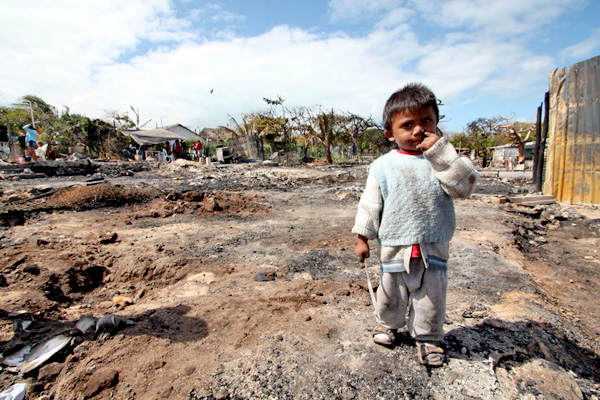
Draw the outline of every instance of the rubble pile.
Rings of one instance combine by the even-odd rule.
[[[51,177],[86,176],[93,176],[96,178],[127,176],[132,176],[135,172],[150,171],[152,166],[146,162],[122,162],[116,161],[94,160],[88,158],[80,160],[73,160],[39,161],[20,164],[0,164],[0,179],[4,180],[37,179]]]
[[[533,207],[514,206],[510,204],[500,209],[517,216],[510,219],[510,223],[514,225],[513,233],[515,238],[515,244],[523,251],[531,256],[535,252],[531,249],[549,242],[546,237],[549,230],[556,230],[566,223],[571,223],[586,219],[578,211],[571,207],[558,204],[542,205],[537,205]]]

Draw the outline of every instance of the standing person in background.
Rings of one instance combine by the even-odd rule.
[[[26,132],[25,140],[27,148],[27,153],[31,158],[32,161],[37,161],[38,159],[36,154],[37,142],[38,133],[36,129],[30,123],[22,127]]]
[[[137,152],[137,151],[134,145],[132,143],[129,148],[130,156],[131,159],[134,160],[135,160]]]
[[[174,153],[174,158],[175,160],[181,158],[183,149],[181,144],[179,140],[177,139],[175,142],[173,149]]]
[[[167,155],[171,155],[172,153],[170,141],[169,143],[167,140],[166,145],[166,151]]]
[[[140,161],[146,160],[146,157],[145,146],[141,144],[137,152],[137,160]]]
[[[199,140],[195,143],[194,148],[197,161],[200,161],[201,158],[203,153],[203,146],[200,140]]]

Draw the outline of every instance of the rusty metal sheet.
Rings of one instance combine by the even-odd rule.
[[[549,74],[550,91],[549,138],[544,194],[553,195],[557,200],[575,204],[600,204],[600,56],[599,56],[556,71]]]

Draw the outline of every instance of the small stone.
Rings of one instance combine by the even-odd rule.
[[[222,400],[226,399],[229,395],[229,393],[227,389],[223,387],[221,388],[220,388],[214,396],[216,400]]]
[[[197,367],[191,366],[187,366],[184,371],[185,375],[191,375],[195,372],[196,368]]]
[[[119,379],[119,373],[115,370],[110,370],[106,371],[102,371],[95,373],[83,387],[83,395],[87,398],[92,397],[106,389],[110,388],[114,386],[118,383]]]
[[[100,234],[98,238],[98,242],[101,244],[107,244],[114,243],[116,242],[118,238],[118,234],[115,232],[105,232]]]

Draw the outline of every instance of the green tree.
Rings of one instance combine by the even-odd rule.
[[[369,128],[365,130],[358,140],[357,145],[359,152],[362,154],[366,153],[378,155],[388,151],[392,146],[394,142],[390,142],[384,133],[383,129],[377,127]]]
[[[499,127],[500,117],[493,118],[480,118],[469,123],[466,129],[466,135],[469,139],[468,143],[470,148],[476,150],[477,154],[482,157],[482,167],[486,167],[491,159],[492,152],[491,147],[501,144],[500,139],[500,134],[501,130]]]
[[[259,134],[258,128],[261,121],[259,116],[255,114],[243,114],[240,124],[234,117],[230,116],[230,122],[228,126],[219,126],[218,129],[221,129],[235,136],[247,136],[255,134]]]
[[[491,158],[492,152],[491,147],[505,144],[516,143],[519,147],[519,153],[520,159],[522,159],[524,143],[535,133],[535,124],[516,122],[512,122],[514,115],[509,118],[500,116],[491,118],[479,118],[469,123],[464,131],[452,134],[451,139],[451,143],[456,147],[470,148],[476,150],[477,154],[482,158],[482,166],[486,167]]]
[[[0,126],[6,126],[10,123],[10,129],[14,131],[16,127],[20,131],[22,126],[31,123],[30,115],[28,110],[22,108],[10,107],[0,107]]]
[[[333,163],[332,154],[332,148],[339,143],[348,142],[350,141],[350,136],[344,124],[345,119],[344,115],[338,114],[332,108],[329,112],[321,111],[317,114],[316,119],[317,130],[316,131],[316,138],[324,145],[326,160],[329,164]]]
[[[266,120],[263,116],[258,113],[254,113],[250,114],[244,114],[240,123],[230,115],[230,121],[228,126],[219,126],[218,128],[233,135],[238,136],[257,135],[261,143],[261,151],[264,156],[264,141],[268,142],[272,150],[274,147],[274,143],[275,137],[270,134],[270,128],[271,126],[270,121]]]
[[[292,130],[287,116],[290,112],[283,104],[285,100],[278,95],[276,99],[271,99],[263,97],[263,99],[267,104],[271,106],[270,110],[263,114],[261,117],[268,121],[269,128],[268,130],[273,134],[282,136],[284,144],[284,151],[290,151],[290,146]],[[277,106],[281,106],[281,114],[278,113]]]
[[[34,120],[29,122],[39,123],[44,124],[48,121],[58,117],[58,112],[57,108],[47,103],[39,97],[34,95],[24,95],[18,103],[14,104],[15,107],[27,110],[30,112],[30,117]]]
[[[102,120],[91,120],[85,115],[71,113],[69,108],[65,106],[63,111],[59,112],[57,108],[37,96],[28,95],[21,98],[19,102],[10,107],[3,107],[0,111],[5,122],[8,117],[12,128],[20,128],[24,125],[32,122],[32,117],[41,132],[39,140],[57,143],[59,151],[65,151],[69,147],[78,143],[83,143],[87,148],[89,153],[94,156],[100,156],[110,157],[120,153],[120,149],[125,145],[124,140],[114,127]]]

